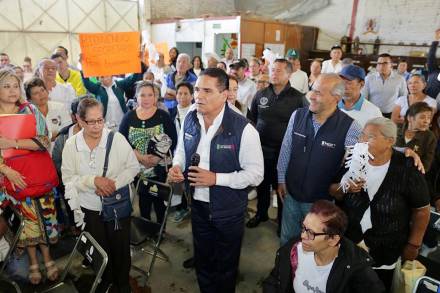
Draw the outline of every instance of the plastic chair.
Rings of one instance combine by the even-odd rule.
[[[100,282],[108,261],[108,257],[106,252],[88,232],[82,232],[79,237],[64,269],[59,281],[55,284],[42,292],[58,292],[63,293],[78,292],[72,280],[66,278],[71,268],[75,256],[79,253],[84,258],[88,260],[91,265],[92,270],[95,272],[95,279],[89,292],[94,293]]]
[[[436,293],[440,291],[440,281],[434,279],[426,276],[423,276],[418,279],[414,287],[413,293]]]
[[[130,243],[132,247],[136,248],[140,247],[147,242],[152,250],[147,250],[143,248],[140,249],[141,251],[152,255],[151,260],[147,267],[147,271],[144,270],[134,265],[132,265],[133,270],[140,272],[144,277],[146,282],[151,275],[156,258],[159,258],[165,261],[169,261],[169,258],[159,247],[162,240],[165,226],[169,214],[170,204],[167,204],[165,209],[164,218],[161,223],[156,223],[142,217],[131,217],[131,222]],[[169,193],[164,192],[162,193],[158,192],[158,196],[164,201],[171,202],[173,194],[173,190],[172,186],[166,183],[148,179],[144,179],[144,181],[148,181],[148,183],[163,187],[169,190]],[[136,187],[136,192],[138,189],[139,181]]]
[[[22,293],[17,283],[6,276],[5,271],[6,266],[17,244],[24,227],[24,223],[22,215],[17,211],[11,208],[7,208],[2,215],[6,222],[10,232],[14,235],[12,242],[8,251],[0,268],[0,284],[1,292],[10,293],[8,292],[14,293],[12,292]]]

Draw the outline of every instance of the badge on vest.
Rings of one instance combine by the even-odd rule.
[[[226,145],[217,144],[216,149],[219,150],[235,150],[235,148],[236,148],[234,144]]]
[[[268,99],[267,97],[261,97],[259,101],[259,107],[262,108],[266,108],[269,106],[267,105],[269,100]]]
[[[184,134],[184,138],[187,140],[189,140],[193,138],[194,137],[190,134],[185,132]]]
[[[336,144],[324,141],[322,141],[321,144],[321,146],[329,148],[335,148],[336,146]]]

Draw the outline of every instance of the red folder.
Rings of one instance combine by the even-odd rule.
[[[0,115],[0,136],[10,139],[27,139],[32,138],[36,136],[36,120],[34,114],[13,114],[11,115]],[[1,154],[4,159],[6,159],[20,155],[27,154],[31,152],[28,150],[18,150],[11,148],[12,149],[1,150]]]

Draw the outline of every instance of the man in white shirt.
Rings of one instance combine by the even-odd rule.
[[[342,60],[341,62],[342,54],[342,49],[339,45],[335,45],[331,48],[330,55],[331,59],[329,60],[325,60],[322,64],[322,68],[321,73],[339,73],[342,69]]]
[[[379,108],[364,98],[361,94],[361,90],[364,85],[365,75],[364,69],[355,65],[346,65],[338,75],[345,81],[345,91],[343,97],[338,104],[338,108],[344,112],[359,123],[363,128],[368,120],[378,117],[382,117],[382,114]]]
[[[38,65],[38,74],[40,78],[44,81],[46,88],[49,93],[49,100],[63,103],[66,109],[69,109],[72,101],[76,98],[76,94],[74,88],[69,84],[60,84],[56,82],[57,66],[54,60],[48,59],[42,59]]]
[[[253,100],[257,91],[256,84],[246,77],[245,74],[246,63],[242,60],[238,60],[229,66],[230,70],[230,74],[234,76],[238,79],[238,86],[239,84],[237,95],[237,101],[243,106],[242,109],[243,115],[246,116],[248,111],[250,108]]]
[[[292,74],[290,76],[289,80],[292,87],[304,94],[308,92],[308,78],[307,74],[303,71],[301,69],[301,64],[299,59],[297,58],[293,59],[289,57],[288,61],[292,64],[293,70]]]
[[[263,179],[263,157],[258,132],[244,117],[231,110],[227,104],[229,78],[223,70],[216,68],[207,68],[198,78],[195,88],[195,104],[196,110],[190,111],[187,115],[180,131],[173,166],[169,171],[168,177],[170,182],[177,183],[185,181],[187,187],[192,197],[192,224],[195,264],[199,286],[201,292],[234,292],[244,227],[244,216],[247,206],[247,186],[257,186]]]
[[[224,57],[221,61],[225,63],[227,67],[228,68],[234,61],[234,52],[232,48],[228,47],[225,52],[225,59]]]

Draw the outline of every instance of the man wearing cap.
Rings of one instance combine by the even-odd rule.
[[[288,61],[292,63],[293,71],[289,79],[291,86],[297,90],[304,94],[308,92],[308,77],[306,73],[307,72],[302,71],[301,68],[301,64],[299,59],[297,58],[288,57]]]
[[[245,76],[246,63],[242,60],[237,60],[229,66],[230,71],[229,73],[234,76],[238,79],[238,83],[237,100],[242,106],[243,104],[242,111],[245,117],[250,107],[253,99],[257,91],[255,83],[253,82]]]
[[[329,60],[325,60],[322,64],[322,68],[321,73],[337,73],[341,71],[342,69],[342,64],[341,60],[342,56],[342,49],[339,45],[335,45],[331,48],[330,55],[331,59]]]
[[[407,96],[408,92],[405,80],[402,76],[393,71],[392,59],[390,55],[386,53],[378,55],[377,66],[377,72],[369,75],[365,78],[365,84],[362,90],[362,95],[367,99],[378,107],[379,107],[384,117],[390,118],[395,105],[395,102],[398,97]]]
[[[365,75],[364,69],[355,65],[345,65],[342,69],[339,75],[344,81],[345,85],[345,91],[342,100],[339,101],[338,106],[339,109],[344,112],[359,123],[363,128],[368,120],[378,117],[382,117],[382,114],[379,108],[364,98],[361,94],[361,90],[364,85]]]

